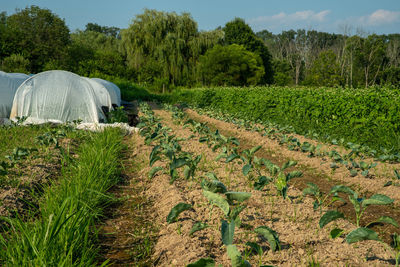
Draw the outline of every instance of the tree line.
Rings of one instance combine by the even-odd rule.
[[[373,34],[364,36],[328,33],[309,30],[292,30],[274,34],[266,30],[255,33],[243,19],[237,18],[212,31],[199,31],[196,21],[187,13],[164,12],[155,10],[146,10],[141,14],[135,16],[127,29],[113,27],[101,26],[95,23],[88,23],[84,30],[77,30],[71,33],[64,20],[49,10],[34,6],[30,6],[9,16],[4,12],[0,14],[0,64],[2,71],[13,72],[35,73],[52,69],[63,69],[85,76],[111,77],[129,80],[159,90],[171,90],[176,87],[223,85],[245,86],[271,84],[292,86],[293,85],[362,87],[377,85],[400,85],[400,34],[380,35]]]

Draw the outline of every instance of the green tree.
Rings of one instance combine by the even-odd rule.
[[[162,12],[154,10],[145,10],[144,14],[137,15],[128,29],[121,32],[124,51],[126,54],[128,66],[136,70],[138,74],[139,82],[144,82],[153,83],[157,78],[157,81],[165,81],[172,85],[188,85],[192,83],[195,77],[195,64],[202,53],[209,47],[219,42],[222,36],[217,34],[213,34],[205,35],[198,32],[197,28],[197,24],[188,13],[183,13],[179,15],[175,13]]]
[[[314,62],[310,71],[310,74],[308,78],[309,83],[319,86],[335,86],[341,84],[340,67],[337,61],[336,54],[332,50],[328,50],[320,53],[317,58]]]
[[[271,55],[261,39],[257,37],[249,25],[246,24],[243,19],[239,18],[235,18],[234,20],[227,23],[223,29],[225,33],[225,43],[228,45],[232,44],[236,44],[243,45],[247,50],[255,53],[259,55],[262,61],[265,72],[261,83],[266,83],[270,84],[273,80],[273,71],[271,62],[272,58]]]
[[[9,46],[12,46],[12,51],[7,51],[11,54],[21,54],[30,61],[29,71],[34,73],[39,72],[43,69],[45,63],[51,60],[61,60],[66,54],[66,49],[70,41],[69,30],[64,21],[47,9],[43,9],[36,6],[31,6],[17,12],[7,18],[7,23],[8,33],[5,42],[7,42]]]
[[[357,50],[356,57],[357,62],[362,70],[363,74],[365,87],[375,84],[379,75],[382,70],[385,59],[385,52],[386,48],[382,36],[374,34],[360,40],[359,46]]]
[[[200,57],[199,65],[200,75],[202,76],[204,85],[227,85],[240,86],[255,85],[260,82],[264,75],[264,68],[260,56],[256,54],[246,50],[242,45],[233,44],[232,45],[226,46],[217,45],[207,51],[205,55]]]
[[[272,62],[274,75],[273,78],[274,84],[278,85],[279,86],[285,86],[289,85],[293,83],[293,79],[292,76],[293,76],[291,67],[289,63],[285,60],[274,59]]]
[[[3,59],[1,66],[3,71],[8,72],[10,72],[29,73],[28,69],[29,65],[29,60],[25,59],[22,55],[18,54],[12,54],[12,55]]]

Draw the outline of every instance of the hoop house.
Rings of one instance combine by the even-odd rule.
[[[105,121],[105,116],[101,109],[101,104],[96,96],[95,90],[91,84],[84,78],[70,72],[58,70],[53,70],[40,73],[31,77],[19,86],[16,92],[11,112],[10,119],[14,119],[17,117],[27,116],[27,123],[41,123],[50,121],[63,123],[68,121],[79,120],[83,122],[92,122],[96,123]]]
[[[0,70],[0,118],[9,118],[12,107],[15,94],[18,88],[23,82],[29,78],[29,76],[25,74],[19,73],[6,73]]]
[[[118,86],[111,82],[98,78],[93,78],[91,79],[101,84],[107,89],[111,97],[112,104],[119,106],[121,106],[121,94],[120,89]]]

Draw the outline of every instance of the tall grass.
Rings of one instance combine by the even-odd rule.
[[[109,188],[118,182],[119,167],[122,148],[122,138],[120,132],[116,129],[108,129],[101,133],[91,134],[89,141],[80,146],[77,159],[72,159],[66,168],[62,170],[62,179],[46,189],[40,208],[40,214],[39,219],[26,222],[18,218],[8,220],[10,227],[0,240],[0,265],[9,266],[94,266],[97,250],[95,245],[96,237],[94,223],[101,215],[103,209],[112,198],[106,193]]]

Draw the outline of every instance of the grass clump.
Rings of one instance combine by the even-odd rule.
[[[57,183],[50,186],[45,190],[39,212],[39,219],[30,221],[24,221],[19,218],[14,219],[6,218],[9,227],[0,239],[0,265],[7,266],[91,266],[96,265],[95,261],[97,252],[96,244],[96,234],[94,226],[97,219],[102,216],[103,209],[113,198],[106,193],[109,188],[118,182],[118,176],[120,169],[120,157],[122,149],[122,136],[118,129],[107,129],[101,133],[90,133],[87,142],[81,145],[75,158],[70,158],[66,167],[62,167],[62,177]]]

